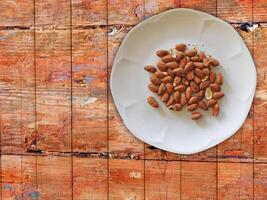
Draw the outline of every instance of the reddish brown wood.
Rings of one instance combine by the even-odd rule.
[[[265,0],[253,0],[253,21],[256,22],[267,22],[267,11],[266,13],[267,7],[267,1]]]
[[[216,15],[216,0],[180,0],[181,2],[181,7],[194,9],[197,10],[209,13],[209,14]]]
[[[152,15],[157,14],[166,10],[172,9],[173,8],[177,8],[181,6],[181,0],[166,1],[164,0],[145,0],[145,17],[148,17]]]
[[[259,200],[266,199],[267,197],[267,187],[266,189],[267,181],[267,164],[255,164],[254,169],[254,199]]]

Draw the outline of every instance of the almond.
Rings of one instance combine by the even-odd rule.
[[[167,83],[166,85],[167,91],[169,94],[173,94],[172,93],[174,90],[174,88],[172,84],[171,83]]]
[[[196,120],[200,118],[202,115],[198,112],[193,112],[191,116],[192,121],[193,120]]]
[[[163,61],[159,60],[157,63],[157,68],[162,71],[167,71],[167,66]]]
[[[185,51],[186,47],[186,45],[182,43],[175,45],[175,48],[180,51]]]
[[[187,104],[187,100],[185,94],[183,93],[182,92],[180,102],[182,106],[186,105]]]
[[[203,60],[204,66],[208,67],[209,68],[213,67],[212,66],[212,64],[209,58],[204,58]]]
[[[189,81],[185,78],[182,78],[182,84],[186,86],[188,86],[189,85]]]
[[[199,85],[200,89],[206,89],[210,84],[210,82],[209,81],[205,81],[203,82]]]
[[[157,93],[159,89],[159,87],[151,83],[149,83],[148,87],[151,92]]]
[[[163,78],[162,77],[161,82],[166,83],[172,83],[173,82],[173,78],[171,76],[167,76]]]
[[[187,111],[193,111],[197,109],[198,107],[198,105],[197,104],[193,104],[189,106],[188,105]]]
[[[200,90],[196,95],[196,96],[198,99],[199,100],[203,99],[205,95],[205,92],[202,90]]]
[[[219,65],[219,61],[213,58],[209,58],[209,60],[212,66],[215,67]]]
[[[190,98],[188,104],[189,102],[189,105],[193,104],[198,103],[198,101],[197,97],[194,96]]]
[[[209,99],[211,100],[208,100],[208,107],[213,107],[217,102],[217,101],[213,99]]]
[[[187,63],[187,59],[185,57],[181,59],[180,62],[179,67],[183,69],[184,69]]]
[[[207,76],[208,74],[209,76],[210,70],[207,68],[203,68],[202,71],[204,74],[205,75]]]
[[[161,61],[164,61],[162,62],[166,63],[170,62],[175,61],[174,57],[170,56],[172,55],[167,55],[163,57],[162,56]]]
[[[180,111],[182,109],[182,105],[178,103],[176,104],[175,104],[172,106],[175,111]]]
[[[153,75],[153,76],[150,77],[150,81],[155,85],[160,85],[161,83],[160,79]]]
[[[194,62],[194,66],[197,68],[202,69],[204,66],[204,64],[200,62]]]
[[[176,63],[178,62],[169,62],[166,64],[168,68],[173,69],[177,68],[180,66]]]
[[[169,94],[166,92],[161,96],[161,100],[164,102],[167,102],[169,98]]]
[[[181,77],[177,76],[176,78],[175,76],[174,82],[174,86],[175,86],[179,85],[181,81]]]
[[[208,88],[210,87],[206,88],[205,93],[205,97],[208,101],[209,100],[211,99],[213,94],[210,88]]]
[[[161,79],[165,77],[166,76],[163,72],[158,70],[158,71],[155,72],[154,75],[159,78]]]
[[[199,85],[201,83],[201,79],[199,77],[195,76],[194,75],[194,79],[193,79],[196,84]]]
[[[174,97],[172,96],[170,96],[166,104],[167,108],[168,107],[173,104],[174,100]]]
[[[180,60],[184,57],[184,54],[180,51],[176,51],[176,57],[179,61]]]
[[[166,87],[164,83],[161,83],[159,87],[158,92],[158,93],[156,94],[161,95],[166,91]]]
[[[147,98],[147,101],[151,106],[155,108],[159,107],[159,105],[155,99],[154,97],[150,96]]]
[[[223,83],[223,78],[222,73],[218,73],[216,80],[217,84],[222,85]]]
[[[196,49],[192,49],[187,51],[186,50],[185,55],[189,57],[193,57],[193,56],[197,55],[197,50]]]
[[[186,93],[186,98],[189,100],[192,96],[192,89],[189,87],[186,88],[186,92],[185,95]]]
[[[176,92],[177,91],[181,92],[185,91],[186,87],[183,85],[181,84],[175,87]]]
[[[197,84],[196,83],[191,81],[190,84],[190,86],[193,92],[195,93],[199,92],[199,88]]]
[[[197,56],[193,56],[195,57],[191,57],[190,60],[194,62],[201,62],[201,59]]]
[[[201,51],[198,53],[199,58],[202,60],[206,57],[205,53]]]
[[[201,72],[203,71],[197,68],[194,70],[194,74],[200,78],[201,79],[203,79],[205,76],[203,72]]]
[[[194,79],[194,75],[193,71],[189,71],[186,75],[186,78],[190,81]]]
[[[174,98],[176,103],[179,103],[180,101],[181,95],[179,91],[176,91],[174,94]]]
[[[211,83],[214,83],[216,79],[216,73],[212,71],[210,71],[209,78]]]
[[[175,77],[175,73],[174,75],[173,70],[169,69],[167,70],[167,74],[173,78]]]
[[[181,68],[177,68],[173,70],[173,73],[177,75],[178,76],[185,76],[185,70]]]
[[[213,99],[217,100],[218,99],[222,98],[224,95],[224,93],[222,92],[215,92],[213,95]]]
[[[201,101],[198,102],[198,107],[204,110],[208,110],[208,106],[207,106],[206,102],[201,100]]]
[[[219,85],[215,83],[211,84],[210,83],[210,88],[212,91],[213,92],[219,92],[221,89]]]
[[[144,69],[149,72],[151,73],[155,73],[157,70],[154,66],[148,65],[147,67],[146,65]]]
[[[185,70],[188,72],[194,69],[194,66],[193,61],[192,63],[191,61],[187,63],[185,67]]]
[[[158,50],[157,52],[156,50],[156,55],[159,57],[163,57],[167,55],[169,55],[169,51],[165,50]]]
[[[218,104],[214,104],[216,105],[212,108],[212,112],[213,116],[216,116],[214,117],[218,116],[219,112],[220,112],[220,108]]]

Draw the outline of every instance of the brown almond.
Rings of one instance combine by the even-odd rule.
[[[174,97],[172,96],[170,96],[166,104],[167,108],[168,107],[173,104],[174,100]]]
[[[204,58],[203,60],[204,66],[205,66],[211,69],[212,66],[211,61],[209,58]]]
[[[203,71],[197,68],[194,70],[194,74],[200,78],[201,79],[203,79],[205,76],[203,72],[201,72]]]
[[[202,115],[198,112],[193,112],[191,116],[192,121],[193,120],[196,120],[200,118]]]
[[[197,50],[196,49],[192,49],[185,52],[185,54],[186,56],[191,57],[198,55],[197,54]]]
[[[175,48],[180,51],[185,51],[186,47],[186,45],[182,43],[178,44],[177,45],[176,43]]]
[[[176,92],[177,91],[181,92],[185,91],[186,87],[183,85],[181,84],[175,87]]]
[[[149,72],[151,73],[155,73],[157,70],[154,66],[148,65],[147,67],[146,65],[144,69]]]
[[[183,52],[177,50],[176,53],[176,58],[180,61],[184,56]]]
[[[208,100],[208,107],[213,107],[217,102],[217,101],[213,99],[209,99],[211,100]]]
[[[211,84],[210,83],[210,88],[212,91],[213,92],[219,92],[221,89],[219,85],[215,83]]]
[[[167,74],[173,78],[175,77],[175,73],[174,75],[173,70],[169,69],[167,70]]]
[[[193,104],[189,106],[188,105],[187,111],[193,111],[197,109],[198,107],[198,105],[197,104]]]
[[[182,92],[180,102],[182,106],[186,105],[187,104],[187,100],[185,94],[183,93]]]
[[[187,59],[185,57],[181,59],[180,62],[179,67],[183,69],[184,69],[187,63]]]
[[[194,75],[193,71],[189,71],[186,75],[186,78],[190,81],[194,79]]]
[[[182,78],[182,84],[186,86],[188,86],[189,85],[189,81],[185,78]]]
[[[162,62],[166,63],[170,62],[175,61],[174,57],[170,56],[172,55],[167,55],[163,57],[162,56],[161,61],[164,61]]]
[[[166,85],[167,91],[169,94],[173,94],[172,93],[174,90],[174,88],[172,84],[171,83],[167,83]]]
[[[163,83],[161,83],[159,87],[158,92],[157,94],[161,96],[166,90],[166,85]]]
[[[213,58],[210,58],[209,60],[212,66],[214,67],[219,66],[219,61]]]
[[[185,70],[181,68],[177,68],[173,70],[173,73],[178,76],[185,76]]]
[[[182,109],[182,105],[178,103],[176,104],[175,104],[172,106],[175,111],[180,111]]]
[[[167,76],[163,78],[162,77],[161,82],[166,83],[172,83],[173,82],[173,78],[171,76]]]
[[[192,96],[192,89],[189,87],[186,88],[186,92],[185,95],[186,93],[186,98],[189,100]]]
[[[192,61],[191,61],[187,63],[185,67],[185,70],[188,72],[194,69],[194,65]]]
[[[155,72],[154,75],[159,78],[161,79],[165,77],[166,75],[165,76],[164,72],[158,70],[158,71]]]
[[[155,85],[160,85],[161,83],[160,79],[153,75],[153,76],[150,77],[150,81]]]
[[[157,93],[159,89],[159,87],[151,83],[150,84],[149,82],[148,87],[151,92]]]
[[[194,76],[194,79],[193,79],[196,84],[198,85],[202,82],[200,78],[198,76]]]
[[[167,66],[163,61],[159,60],[157,63],[157,68],[162,71],[167,71]]]
[[[179,85],[181,81],[181,77],[178,76],[174,78],[174,86],[175,86]]]
[[[199,92],[199,88],[197,84],[196,83],[191,81],[190,84],[190,86],[193,92],[195,93]]]
[[[214,83],[216,79],[216,73],[212,71],[210,71],[209,78],[211,83]]]
[[[212,112],[213,116],[216,116],[214,117],[218,116],[218,115],[220,111],[220,109],[219,104],[215,104],[216,105],[212,108]]]
[[[203,68],[202,71],[204,74],[205,75],[207,76],[208,74],[209,76],[210,70],[207,68]]]
[[[198,53],[199,58],[202,60],[206,57],[205,53],[201,51]]]
[[[200,90],[196,95],[196,96],[198,99],[199,100],[203,99],[205,95],[205,92],[202,90]]]
[[[156,50],[156,55],[159,57],[163,57],[167,55],[169,55],[169,51],[165,50],[158,50],[157,52]]]
[[[180,101],[181,95],[179,91],[176,91],[174,94],[174,98],[176,103],[179,103]]]
[[[194,62],[201,62],[201,59],[197,56],[193,56],[195,57],[191,57],[190,60]]]
[[[188,104],[189,102],[189,105],[193,104],[198,103],[198,101],[197,97],[194,96],[190,98]]]
[[[223,83],[223,78],[222,73],[218,73],[216,80],[216,82],[217,84],[222,85]]]
[[[154,97],[150,96],[147,98],[147,101],[151,106],[155,108],[159,107],[159,105],[157,101],[156,101]]]
[[[202,100],[198,102],[198,107],[204,110],[208,110],[208,107],[205,101]]]
[[[218,99],[222,98],[224,95],[224,93],[222,92],[214,92],[213,95],[213,99],[217,100]]]
[[[178,62],[169,62],[166,64],[168,68],[173,69],[177,68],[180,66],[176,63]]]
[[[161,97],[161,101],[166,102],[167,102],[169,98],[169,95],[166,91]]]
[[[197,68],[202,69],[204,66],[205,65],[201,62],[194,62],[194,66]]]
[[[205,81],[203,82],[199,85],[200,89],[206,89],[210,84],[210,82],[209,81]]]

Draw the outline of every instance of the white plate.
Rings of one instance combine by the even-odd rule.
[[[243,124],[249,111],[255,91],[256,83],[256,70],[250,54],[239,34],[227,23],[215,17],[205,13],[189,9],[175,9],[167,11],[143,21],[132,29],[127,35],[123,41],[119,49],[114,62],[110,80],[111,90],[116,106],[127,128],[137,137],[145,142],[158,148],[177,153],[184,154],[190,154],[202,151],[214,146],[233,135]],[[146,97],[152,95],[158,99],[158,97],[150,92],[147,87],[150,75],[143,69],[145,65],[155,64],[158,58],[155,54],[156,50],[161,49],[168,49],[176,44],[180,42],[193,45],[211,55],[220,61],[221,67],[216,68],[223,73],[225,82],[222,89],[226,96],[220,101],[221,111],[217,118],[213,117],[210,112],[202,112],[204,115],[200,120],[194,121],[190,119],[190,113],[186,111],[178,112],[169,111],[161,102],[159,109],[154,109],[147,104]]]

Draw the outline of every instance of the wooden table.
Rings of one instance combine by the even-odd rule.
[[[245,199],[267,200],[267,17],[267,0],[110,0],[39,0],[0,0],[0,115],[1,145],[1,199],[6,200],[38,200],[67,200],[71,199],[90,200],[116,200],[203,199],[224,199],[228,200]],[[219,17],[231,23],[240,34],[249,48],[257,66],[258,74],[257,90],[253,105],[244,125],[233,137],[213,148],[198,154],[187,156],[174,154],[157,149],[138,140],[125,128],[116,110],[109,90],[108,79],[114,56],[123,38],[132,27],[144,19],[159,12],[176,7],[187,7],[203,11]],[[256,26],[250,31],[241,30],[240,25],[247,22]]]

